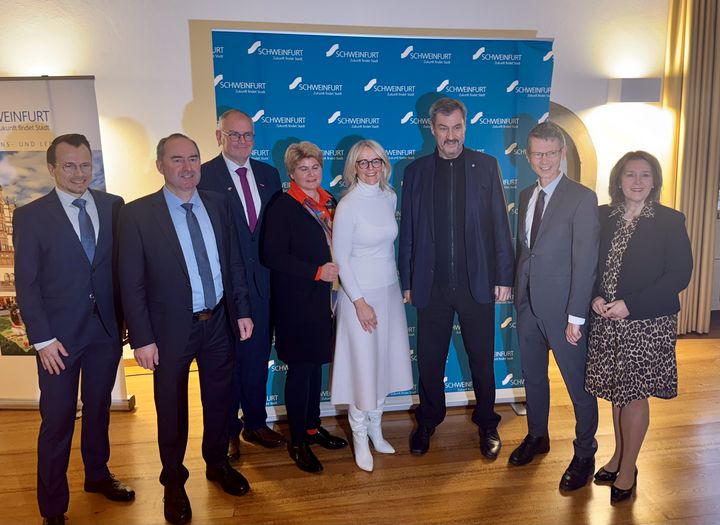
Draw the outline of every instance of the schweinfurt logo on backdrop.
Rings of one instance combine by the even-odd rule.
[[[253,115],[252,121],[266,126],[271,126],[277,129],[281,129],[292,128],[301,129],[306,127],[306,123],[307,117],[303,114],[277,114],[267,113],[262,108]]]
[[[430,116],[418,117],[414,111],[410,110],[405,112],[400,119],[400,124],[404,125],[413,126],[421,126],[426,129],[429,129],[431,126],[431,121]]]
[[[266,82],[249,81],[230,79],[226,79],[223,74],[218,74],[214,79],[214,84],[216,88],[224,90],[226,89],[231,90],[235,94],[243,95],[248,94],[266,94],[267,84]]]
[[[288,91],[295,93],[309,93],[315,96],[341,96],[343,93],[343,84],[341,83],[315,81],[312,79],[305,78],[302,76],[295,76],[290,81],[288,85]]]
[[[327,121],[329,125],[343,126],[352,129],[379,129],[382,120],[380,116],[372,116],[367,114],[349,113],[340,110],[336,110],[329,115]]]
[[[428,47],[424,41],[422,47],[416,42],[408,44],[403,48],[400,54],[400,60],[417,61],[425,65],[447,65],[452,63],[453,53],[442,49],[435,43],[436,48]]]
[[[479,111],[474,114],[468,114],[468,126],[487,126],[493,129],[517,129],[519,125],[520,117],[502,116],[494,116],[486,115],[483,111]]]
[[[485,97],[487,93],[487,85],[460,83],[456,83],[450,78],[445,78],[437,83],[435,90],[444,96],[456,97],[460,98],[465,97]]]
[[[304,49],[291,47],[272,47],[263,45],[263,40],[250,41],[247,50],[247,55],[254,55],[257,57],[267,57],[277,61],[303,61],[303,55]]]
[[[326,58],[338,60],[343,60],[352,63],[370,63],[377,64],[380,58],[381,52],[376,50],[362,49],[345,49],[344,45],[336,41],[329,45],[324,54]]]
[[[550,98],[550,86],[544,85],[531,85],[521,84],[519,80],[514,80],[506,86],[506,92],[510,94],[523,95],[529,98]]]
[[[383,82],[382,78],[372,77],[367,82],[363,83],[362,90],[367,93],[380,94],[389,97],[403,97],[414,96],[416,93],[416,85],[412,84],[398,83],[389,83]]]
[[[490,63],[495,66],[517,66],[521,65],[522,57],[522,53],[511,53],[496,51],[482,46],[477,49],[472,55],[472,60],[481,63]]]

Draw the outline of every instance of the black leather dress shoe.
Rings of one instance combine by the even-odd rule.
[[[547,436],[539,437],[535,437],[528,434],[523,441],[511,454],[509,458],[509,463],[516,466],[526,465],[532,461],[536,455],[548,453],[550,449],[549,439]]]
[[[313,473],[318,473],[322,471],[323,467],[306,442],[298,444],[288,443],[288,452],[290,457],[302,471]]]
[[[55,516],[47,517],[43,517],[43,525],[64,525],[67,518],[64,514],[63,514]]]
[[[170,487],[166,486],[164,490],[164,516],[167,521],[175,525],[181,525],[189,522],[192,518],[192,512],[190,502],[185,491],[184,487]]]
[[[564,491],[571,491],[576,490],[586,485],[589,481],[594,470],[595,464],[594,457],[584,458],[574,456],[570,464],[562,476],[559,487]]]
[[[211,481],[219,483],[224,492],[232,495],[239,496],[246,494],[250,489],[249,483],[243,475],[228,464],[214,468],[207,468],[206,473],[206,478]]]
[[[596,484],[612,484],[617,477],[618,473],[617,471],[613,472],[606,470],[603,466],[594,474],[594,480]]]
[[[284,446],[286,442],[282,435],[265,426],[255,430],[244,429],[242,433],[242,437],[246,441],[258,444],[266,448],[276,448]]]
[[[348,443],[345,439],[331,435],[327,430],[320,426],[319,426],[316,433],[306,435],[306,442],[310,444],[316,444],[321,446],[324,448],[333,450],[346,447]]]
[[[118,479],[117,480],[112,474],[108,477],[99,481],[95,481],[85,480],[84,485],[84,491],[92,493],[100,493],[108,499],[114,501],[132,501],[135,497],[135,491]]]
[[[496,429],[479,429],[480,441],[480,450],[482,455],[489,459],[495,460],[497,458],[502,446],[502,442]]]
[[[611,504],[615,504],[628,499],[633,496],[636,490],[637,485],[637,481],[638,471],[636,467],[634,481],[632,486],[628,489],[622,489],[618,488],[613,484],[611,487]]]
[[[240,458],[240,441],[239,436],[229,437],[228,450],[227,454],[229,461],[233,462],[237,462]]]
[[[414,455],[423,455],[428,452],[430,443],[430,437],[434,434],[435,428],[422,425],[418,425],[414,432],[410,435],[410,452]]]

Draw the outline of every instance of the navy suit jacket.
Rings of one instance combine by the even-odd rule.
[[[486,304],[494,302],[494,285],[513,286],[514,257],[506,204],[500,171],[497,160],[492,156],[465,148],[466,203],[465,210],[465,234],[467,265],[471,294],[477,302]],[[399,272],[403,290],[412,290],[412,304],[421,309],[428,304],[432,286],[435,260],[433,205],[433,192],[436,158],[437,153],[416,159],[405,169],[402,190],[401,218],[399,248]]]
[[[167,352],[182,352],[187,346],[192,326],[193,309],[191,284],[180,244],[162,190],[127,204],[121,212],[118,231],[119,247],[119,274],[123,305],[132,348],[138,348],[155,342],[161,355]],[[213,192],[199,191],[200,196],[211,220],[218,248],[227,312],[234,332],[238,335],[236,319],[251,316],[245,272],[226,198]]]
[[[97,190],[90,190],[98,210],[99,226],[97,246],[93,261],[89,262],[78,237],[64,209],[54,188],[48,194],[16,210],[13,219],[13,240],[15,251],[15,279],[18,302],[30,342],[37,343],[56,338],[69,350],[87,345],[87,325],[96,304],[101,320],[110,337],[120,345],[120,330],[121,312],[114,273],[115,254],[113,244],[119,212],[123,204],[122,198]]]
[[[232,178],[234,174],[230,174],[224,158],[222,154],[203,164],[201,170],[201,180],[197,188],[227,194],[230,203],[230,207],[244,262],[248,283],[255,295],[267,299],[270,295],[270,282],[269,271],[260,261],[260,248],[261,230],[264,224],[265,211],[269,202],[282,191],[278,170],[266,163],[250,159],[251,167],[254,175],[261,201],[261,205],[258,215],[258,220],[254,232],[250,231],[243,205]]]

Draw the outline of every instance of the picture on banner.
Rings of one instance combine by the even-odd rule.
[[[535,179],[524,157],[528,130],[548,118],[553,64],[552,40],[502,40],[393,36],[363,36],[230,30],[213,30],[212,47],[217,116],[232,108],[246,112],[255,124],[255,146],[252,157],[279,167],[285,190],[289,185],[287,174],[283,173],[283,155],[288,144],[310,139],[324,151],[323,187],[340,199],[344,191],[342,176],[346,152],[360,139],[374,139],[384,146],[394,169],[390,182],[400,198],[403,172],[414,159],[432,153],[436,145],[430,129],[429,109],[435,100],[445,96],[461,100],[468,108],[465,146],[495,156],[499,162],[513,235],[517,227],[517,188],[530,184]],[[495,352],[496,393],[498,402],[520,400],[524,395],[512,302],[496,303]],[[456,352],[464,346],[456,319],[446,370],[446,391],[449,402],[465,403],[472,399],[472,382],[465,352]],[[283,390],[286,368],[273,351],[268,365],[270,373],[267,394],[267,406],[284,405]],[[417,393],[416,310],[410,306],[407,310],[415,385],[411,391],[394,394],[405,399]],[[326,366],[323,381],[323,403],[329,400]]]
[[[55,136],[69,130],[63,130],[63,115],[71,108],[59,107],[50,103],[48,84],[53,83],[62,93],[59,99],[63,99],[77,89],[77,95],[82,97],[86,88],[79,83],[89,84],[92,89],[92,80],[84,79],[63,80],[59,79],[0,79],[0,356],[35,355],[35,350],[29,343],[22,319],[22,313],[17,306],[14,277],[14,252],[12,234],[12,220],[15,209],[44,195],[54,188],[54,181],[47,168],[46,151]],[[91,188],[105,189],[105,179],[96,110],[93,105],[94,122],[86,132],[93,148],[93,177]]]

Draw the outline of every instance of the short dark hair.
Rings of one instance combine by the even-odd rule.
[[[189,137],[181,133],[175,133],[163,138],[158,142],[156,150],[156,159],[161,160],[164,154],[165,147],[168,141],[179,138],[183,138],[188,140],[192,142],[198,153],[198,157],[200,154],[199,149],[195,141]]]
[[[459,100],[447,97],[443,97],[435,101],[430,108],[429,113],[432,125],[435,123],[438,113],[445,115],[449,115],[456,111],[460,110],[464,122],[466,120],[467,112],[466,106]]]
[[[71,134],[67,134],[61,135],[55,138],[47,150],[46,156],[47,164],[51,165],[55,165],[56,161],[56,150],[58,145],[62,143],[68,144],[77,148],[83,145],[87,147],[92,154],[92,150],[88,140],[84,135],[73,133]]]
[[[640,150],[627,152],[619,159],[611,170],[609,181],[609,193],[611,200],[611,206],[617,206],[625,202],[625,198],[621,188],[620,180],[628,162],[634,160],[645,160],[650,166],[653,179],[653,187],[648,196],[649,201],[658,202],[662,187],[662,170],[659,162],[656,157],[645,151]]]
[[[530,150],[530,137],[542,140],[558,140],[563,150],[566,146],[566,142],[564,133],[561,127],[553,122],[547,120],[537,125],[529,132],[527,140],[527,149]]]

